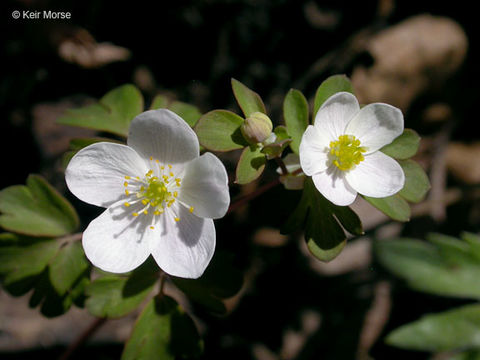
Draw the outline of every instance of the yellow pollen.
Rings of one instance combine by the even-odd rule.
[[[143,205],[147,205],[149,201],[146,199],[142,199],[142,203]]]
[[[175,198],[178,197],[178,193],[179,192],[175,191],[174,190],[173,195]]]
[[[124,205],[125,207],[129,207],[130,205],[130,203],[129,202],[125,202]]]
[[[155,161],[158,165],[159,161],[157,158]]]
[[[351,135],[342,135],[335,141],[331,141],[329,145],[330,149],[329,156],[333,164],[339,169],[343,171],[350,170],[364,160],[363,154],[367,149],[364,147],[360,147],[361,143],[355,136]]]
[[[153,231],[154,227],[155,226],[150,226],[150,230],[151,228]]]
[[[137,218],[138,214],[137,212],[133,212],[132,214],[135,218],[136,216]]]
[[[170,177],[173,177],[174,176],[173,172],[171,172],[169,173]]]
[[[129,190],[125,189],[125,194],[128,196],[130,194]]]
[[[132,179],[130,178],[132,177],[128,176],[123,177],[127,180]]]
[[[124,183],[125,188],[126,187],[128,186],[128,182],[126,180]]]
[[[172,165],[168,165],[169,169],[172,169]]]
[[[160,166],[160,169],[163,170],[166,168],[164,166]]]
[[[149,159],[150,159],[151,162],[153,159],[153,157],[151,155]]]
[[[148,215],[148,210],[144,210],[143,213],[146,215]]]
[[[192,206],[190,206],[189,211],[191,213],[193,213],[194,209],[194,207]]]
[[[155,212],[154,210],[154,215],[159,215],[162,213],[160,211],[156,210]]]
[[[177,222],[180,221],[180,218],[176,217],[173,219]]]

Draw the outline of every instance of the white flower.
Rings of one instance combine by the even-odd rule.
[[[218,158],[208,152],[199,157],[199,143],[196,135],[184,120],[169,110],[161,109],[144,112],[132,121],[127,142],[128,146],[119,144],[103,142],[93,144],[79,151],[71,160],[66,170],[66,183],[71,192],[80,199],[91,204],[107,208],[101,215],[92,221],[84,232],[82,241],[87,258],[96,266],[105,271],[119,273],[131,271],[143,263],[151,254],[161,268],[169,274],[186,278],[199,278],[212,258],[215,248],[216,238],[213,220],[224,216],[229,206],[228,178],[225,168]]]
[[[405,177],[402,169],[396,161],[378,150],[390,143],[403,132],[404,126],[403,116],[400,110],[390,105],[379,103],[370,104],[361,109],[355,96],[346,92],[339,92],[327,99],[316,114],[314,125],[308,126],[302,138],[300,146],[300,163],[305,174],[312,177],[314,183],[319,192],[334,204],[343,206],[351,204],[355,200],[357,193],[372,197],[380,198],[393,195],[403,188]]]

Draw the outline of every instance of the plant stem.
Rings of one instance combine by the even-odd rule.
[[[85,329],[83,333],[82,332],[73,343],[72,342],[58,360],[65,360],[69,359],[74,352],[83,345],[84,345],[91,336],[106,322],[107,318],[97,318],[91,323],[89,327]]]
[[[287,175],[289,172],[284,162],[280,157],[276,157],[275,160],[276,162],[279,166],[282,172],[282,175]]]
[[[227,212],[227,214],[228,214],[236,210],[244,205],[248,202],[253,199],[279,184],[280,184],[280,180],[281,179],[277,178],[276,179],[258,188],[254,191],[251,193],[241,197],[232,203],[231,204]]]

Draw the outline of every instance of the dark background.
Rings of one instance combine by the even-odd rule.
[[[455,113],[456,123],[451,135],[451,140],[468,143],[478,139],[477,113],[479,69],[477,15],[470,2],[412,1],[393,1],[393,11],[386,16],[378,13],[379,1],[241,0],[179,1],[159,2],[136,1],[127,3],[100,1],[25,1],[2,1],[0,105],[1,111],[1,187],[24,183],[29,173],[42,173],[63,191],[59,152],[49,153],[41,146],[42,131],[33,127],[34,108],[39,104],[69,101],[81,103],[87,97],[98,98],[114,87],[131,82],[138,84],[138,69],[146,70],[150,82],[143,89],[147,105],[157,92],[167,92],[180,100],[196,105],[204,112],[218,108],[229,108],[238,112],[230,88],[230,78],[235,77],[262,95],[275,123],[281,123],[281,102],[277,99],[295,85],[310,99],[322,80],[335,73],[350,74],[355,64],[369,66],[373,60],[368,54],[360,52],[349,61],[334,61],[313,76],[307,76],[310,68],[319,58],[343,46],[349,38],[365,28],[380,31],[413,15],[425,13],[446,16],[458,22],[467,34],[469,46],[464,64],[441,86],[422,93],[405,112],[406,124],[427,138],[438,130],[436,125],[422,123],[420,112],[432,99],[447,102]],[[298,314],[304,309],[314,309],[323,315],[320,329],[310,337],[297,359],[354,359],[365,313],[371,305],[374,283],[386,279],[392,283],[392,310],[387,324],[370,353],[374,359],[427,359],[429,354],[402,350],[384,345],[381,338],[391,330],[428,312],[444,310],[464,302],[414,292],[374,263],[362,271],[327,277],[312,272],[294,241],[276,248],[256,246],[249,239],[261,225],[280,226],[290,206],[295,206],[295,196],[276,188],[253,203],[247,221],[238,218],[225,220],[217,229],[224,239],[218,246],[236,254],[239,268],[248,269],[253,256],[262,260],[262,271],[255,279],[251,288],[228,318],[216,318],[198,310],[209,326],[205,336],[205,359],[252,359],[252,345],[260,343],[275,352],[281,347],[283,330],[298,327]],[[58,55],[58,46],[64,39],[77,36],[79,28],[87,30],[98,43],[107,41],[131,50],[131,57],[126,61],[115,62],[96,68],[87,68],[67,62]],[[479,231],[478,217],[471,217],[472,204],[460,202],[448,208],[447,221],[437,223],[427,216],[414,219],[403,228],[402,234],[422,237],[427,231],[439,231],[454,235],[463,230]],[[71,12],[72,20],[12,20],[11,11],[19,9],[48,9]],[[102,359],[117,358],[122,345],[111,344],[107,346],[85,348],[80,356]],[[305,18],[307,6],[315,6],[334,18],[334,24],[314,25]],[[32,358],[40,353],[55,356],[59,349],[39,349],[32,352],[5,355],[0,351],[1,358]],[[70,198],[78,208],[84,222],[96,211]],[[459,180],[448,177],[448,185],[458,185]],[[271,208],[280,209],[284,214],[272,213]],[[232,226],[236,227],[235,235],[230,232]]]

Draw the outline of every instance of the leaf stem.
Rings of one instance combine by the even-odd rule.
[[[233,202],[230,206],[227,212],[227,214],[228,214],[235,211],[239,208],[246,204],[246,203],[262,194],[272,188],[279,184],[280,184],[280,179],[279,177],[274,180],[258,188],[254,191],[251,193],[241,197]]]
[[[283,160],[279,157],[275,157],[275,160],[277,164],[280,168],[282,172],[282,175],[287,175],[289,172]]]
[[[58,360],[66,360],[70,358],[77,349],[84,345],[91,336],[107,321],[107,318],[97,318],[91,323],[89,327],[84,330],[75,340],[75,341],[70,344],[65,351]]]

